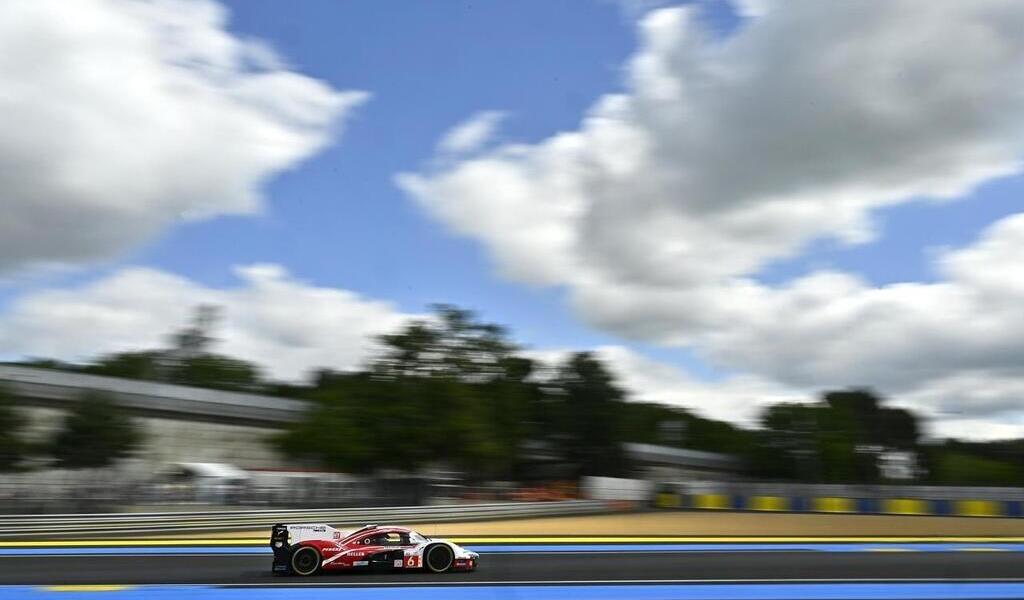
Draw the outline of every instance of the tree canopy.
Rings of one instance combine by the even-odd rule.
[[[256,364],[214,352],[218,308],[197,306],[193,320],[169,336],[167,348],[109,354],[83,366],[48,360],[30,361],[32,366],[229,390],[257,392],[310,400],[313,408],[274,439],[274,444],[289,457],[316,466],[355,472],[383,469],[411,472],[430,466],[452,467],[479,478],[573,478],[587,474],[614,475],[630,472],[622,442],[639,442],[731,454],[742,459],[749,477],[763,480],[860,483],[881,482],[878,457],[883,452],[899,450],[917,453],[927,482],[939,483],[1019,483],[1024,481],[1024,441],[922,443],[919,418],[908,410],[888,406],[880,396],[867,389],[828,390],[815,401],[778,403],[765,408],[755,429],[703,417],[684,408],[635,401],[614,381],[613,368],[591,352],[570,353],[554,366],[532,360],[510,338],[506,329],[464,309],[439,303],[430,314],[378,339],[375,352],[361,370],[341,372],[323,368],[309,384],[269,382]],[[100,402],[98,407],[80,408],[102,416],[76,415],[58,446],[62,464],[102,460],[76,458],[71,450],[85,434],[71,432],[99,426],[117,408]],[[136,441],[129,421],[112,417],[105,456],[122,456]],[[0,468],[13,468],[30,449],[11,434],[0,441]],[[6,408],[0,392],[0,428],[12,432],[24,423],[18,413]]]
[[[618,408],[624,397],[602,365],[589,354],[572,355],[555,373],[539,374],[534,362],[519,355],[502,327],[480,321],[472,312],[439,304],[433,318],[412,322],[399,332],[380,337],[380,351],[366,371],[355,373],[320,373],[312,397],[316,405],[308,418],[280,436],[277,443],[286,453],[332,467],[355,471],[384,468],[412,471],[433,464],[447,465],[481,477],[529,477],[532,459],[522,450],[527,442],[540,442],[568,449],[559,468],[567,475],[622,469],[622,421]]]
[[[56,466],[66,468],[85,468],[106,466],[118,459],[129,456],[141,441],[141,435],[135,423],[113,402],[101,392],[92,392],[87,394],[71,407],[60,428],[50,443],[49,454],[54,458]]]
[[[22,462],[27,456],[29,452],[29,446],[21,436],[21,431],[26,424],[26,419],[16,410],[13,396],[6,387],[0,386],[0,434],[0,472],[18,471]]]

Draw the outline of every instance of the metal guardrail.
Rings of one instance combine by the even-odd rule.
[[[424,523],[603,513],[610,509],[604,501],[570,500],[565,501],[373,508],[220,511],[212,512],[189,512],[22,515],[0,515],[0,538],[85,537],[258,529],[278,523],[322,522],[336,526],[361,525],[372,522],[389,523]]]

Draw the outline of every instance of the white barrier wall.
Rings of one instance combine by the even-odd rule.
[[[180,462],[205,462],[228,463],[247,469],[280,469],[289,466],[288,462],[267,443],[268,438],[279,431],[280,427],[225,422],[221,423],[175,418],[148,416],[135,416],[134,420],[140,426],[142,435],[142,446],[134,453],[134,457],[148,463],[154,468],[167,463]],[[56,407],[21,407],[20,412],[28,419],[26,438],[35,442],[43,442],[57,431],[67,411]]]
[[[584,498],[592,500],[648,502],[653,496],[653,483],[647,480],[588,476],[581,479],[581,491]]]

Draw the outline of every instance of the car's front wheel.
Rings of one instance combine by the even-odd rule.
[[[295,574],[305,576],[311,575],[317,572],[321,565],[321,557],[319,553],[315,548],[308,546],[302,546],[293,553],[291,560],[291,564],[292,570]]]
[[[449,570],[454,561],[454,554],[451,549],[447,546],[439,544],[429,547],[425,553],[424,562],[425,566],[432,572],[439,573]]]

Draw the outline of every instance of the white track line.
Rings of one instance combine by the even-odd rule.
[[[395,582],[314,582],[296,581],[226,584],[163,584],[167,585],[204,585],[210,587],[238,588],[243,587],[367,587],[388,586],[392,587],[453,586],[566,585],[677,584],[781,584],[824,583],[948,583],[971,582],[1012,583],[1024,582],[1024,578],[885,578],[860,579],[839,578],[810,579],[660,579],[608,580],[521,580],[509,581]]]

